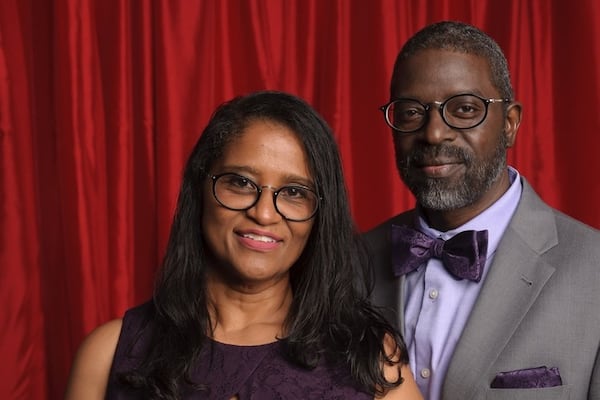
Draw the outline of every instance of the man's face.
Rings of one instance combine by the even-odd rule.
[[[508,133],[503,103],[490,103],[485,121],[471,129],[460,130],[449,127],[443,120],[436,104],[432,104],[426,124],[416,132],[406,134],[394,132],[394,141],[397,165],[402,179],[416,197],[420,205],[426,209],[441,211],[456,210],[471,206],[477,209],[477,202],[488,204],[502,195],[505,189],[500,186],[501,176],[506,173],[506,148],[512,146],[515,132],[510,129]],[[492,84],[488,62],[483,58],[468,54],[444,50],[423,50],[404,61],[396,72],[397,84],[393,94],[393,98],[413,98],[426,105],[436,101],[441,102],[456,94],[474,94],[483,98],[499,98],[499,92]]]

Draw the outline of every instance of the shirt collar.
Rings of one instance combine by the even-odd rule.
[[[505,230],[509,223],[518,205],[522,191],[522,186],[520,176],[517,170],[509,166],[508,171],[511,184],[506,192],[495,202],[485,210],[464,224],[454,229],[443,232],[430,227],[428,225],[420,211],[419,211],[416,223],[416,227],[430,237],[439,238],[446,240],[461,232],[468,230],[488,230],[488,245],[487,256],[490,257],[496,250]]]

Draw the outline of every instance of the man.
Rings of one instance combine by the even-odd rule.
[[[516,169],[506,165],[506,150],[514,145],[523,106],[514,100],[506,59],[496,42],[480,30],[462,23],[442,22],[424,28],[405,44],[395,63],[391,85],[391,101],[381,108],[392,130],[397,165],[401,178],[416,198],[418,207],[388,220],[365,235],[373,252],[376,283],[373,299],[378,304],[389,308],[405,338],[415,378],[427,400],[511,399],[600,399],[600,232],[546,206]]]

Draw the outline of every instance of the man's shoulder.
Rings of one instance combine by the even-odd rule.
[[[404,225],[411,224],[415,217],[415,209],[412,209],[392,217],[380,223],[374,227],[366,231],[363,236],[372,250],[386,245],[390,241],[388,240],[392,225]]]
[[[370,236],[376,235],[388,230],[391,225],[403,225],[410,224],[414,219],[415,209],[411,209],[400,214],[394,216],[382,222],[370,229],[365,232],[365,236],[369,237]]]
[[[528,183],[524,179],[524,193],[519,206],[511,224],[513,226],[524,225],[529,228],[534,228],[539,230],[542,225],[546,230],[550,229],[552,225],[560,239],[564,240],[569,236],[575,238],[594,241],[597,245],[600,238],[600,230],[584,223],[545,203]],[[600,252],[600,246],[597,246],[599,250]]]
[[[555,216],[557,229],[560,241],[563,242],[568,239],[577,244],[578,247],[590,248],[594,252],[600,254],[600,230],[597,229],[558,210],[553,209]]]
[[[579,271],[588,274],[590,270],[597,271],[597,265],[600,265],[600,231],[568,215],[544,202],[525,181],[522,197],[514,216],[511,220],[505,235],[510,235],[511,240],[505,243],[513,243],[517,240],[539,255],[548,263],[569,274]]]

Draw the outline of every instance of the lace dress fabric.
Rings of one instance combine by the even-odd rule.
[[[204,399],[229,400],[236,397],[240,400],[301,399],[316,399],[330,400],[339,399],[373,399],[373,396],[357,389],[348,371],[343,368],[329,366],[325,363],[320,363],[314,370],[308,370],[290,363],[283,354],[284,346],[279,342],[255,346],[238,346],[211,341],[203,349],[194,370],[192,378],[195,383],[206,385],[207,391],[198,391],[187,385],[181,394],[181,399]],[[142,395],[123,385],[118,378],[119,373],[135,368],[147,346],[147,335],[139,335],[140,330],[150,315],[151,305],[145,304],[126,312],[120,337],[110,374],[106,398],[112,400],[124,400],[143,399]]]

